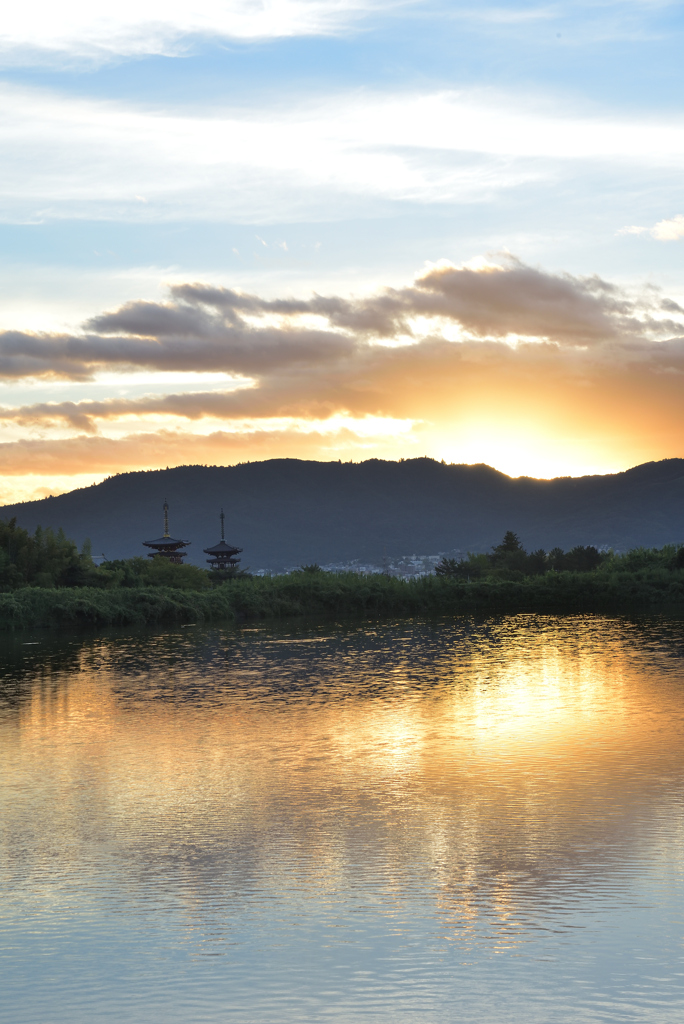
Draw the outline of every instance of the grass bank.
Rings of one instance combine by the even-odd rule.
[[[638,571],[552,572],[519,580],[484,579],[471,581],[434,576],[408,581],[379,575],[371,576],[299,572],[277,577],[229,580],[214,588],[195,591],[161,586],[105,589],[88,587],[72,588],[23,587],[0,595],[0,630],[57,626],[150,625],[166,623],[225,622],[309,615],[364,616],[435,614],[533,612],[594,612],[684,610],[684,570],[667,570],[657,567]]]

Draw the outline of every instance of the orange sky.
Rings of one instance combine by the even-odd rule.
[[[224,464],[283,456],[327,460],[428,456],[460,463],[485,462],[511,475],[553,476],[616,471],[650,460],[681,456],[684,451],[684,413],[680,396],[684,361],[684,310],[676,300],[651,286],[629,291],[601,279],[549,273],[505,255],[458,266],[445,262],[428,266],[412,283],[363,295],[266,298],[209,285],[175,284],[164,302],[135,301],[94,316],[71,333],[0,332],[0,466],[3,503],[84,486],[116,472],[186,464]]]

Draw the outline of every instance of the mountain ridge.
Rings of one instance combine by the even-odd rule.
[[[244,549],[243,565],[276,570],[307,562],[379,561],[408,554],[489,550],[509,528],[518,533],[527,549],[594,544],[622,550],[684,541],[684,458],[641,464],[620,473],[540,480],[530,477],[512,478],[487,465],[445,464],[426,457],[395,462],[375,459],[353,463],[276,459],[224,467],[195,465],[118,474],[92,486],[43,499],[0,507],[0,518],[16,517],[19,525],[33,531],[37,525],[62,529],[79,544],[90,537],[94,553],[115,558],[146,554],[141,542],[160,533],[163,500],[170,501],[171,533],[192,540],[187,560],[204,565],[203,548],[215,544],[220,535],[219,509],[226,508],[226,539]]]

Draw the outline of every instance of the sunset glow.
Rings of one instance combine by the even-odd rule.
[[[684,241],[683,122],[668,83],[678,64],[665,41],[679,38],[672,5],[429,5],[373,0],[202,3],[194,10],[150,0],[108,12],[69,0],[56,18],[50,5],[31,0],[6,19],[0,31],[4,188],[0,197],[0,504],[72,489],[121,471],[290,457],[327,461],[429,457],[456,463],[486,463],[510,475],[555,476],[618,472],[642,462],[683,455],[684,291],[679,258]]]
[[[15,1024],[445,1024],[677,1023],[684,1018],[681,952],[684,880],[684,110],[682,104],[684,4],[670,0],[197,0],[20,0],[0,17],[0,780],[0,1019]]]
[[[506,255],[462,267],[443,261],[422,271],[413,283],[364,295],[270,298],[208,285],[174,285],[164,302],[136,301],[94,316],[73,333],[7,333],[0,341],[0,361],[7,378],[0,410],[0,467],[7,478],[4,500],[69,487],[74,479],[182,463],[222,463],[287,456],[327,460],[426,455],[452,462],[487,463],[511,475],[555,476],[617,471],[639,461],[678,455],[684,439],[679,386],[684,367],[684,311],[667,293],[652,287],[629,291],[610,282],[549,273]]]

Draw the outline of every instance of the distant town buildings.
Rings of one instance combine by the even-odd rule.
[[[357,559],[344,562],[324,564],[319,566],[322,571],[330,573],[343,573],[352,572],[358,575],[368,575],[381,574],[404,579],[411,579],[429,575],[434,571],[434,567],[444,556],[444,552],[432,555],[407,555],[394,558],[385,557],[380,564],[371,562],[365,563]],[[267,569],[258,569],[253,572],[253,576],[268,576],[279,574]],[[301,566],[290,566],[280,572],[288,573],[302,568]],[[460,550],[448,553],[461,556]]]

